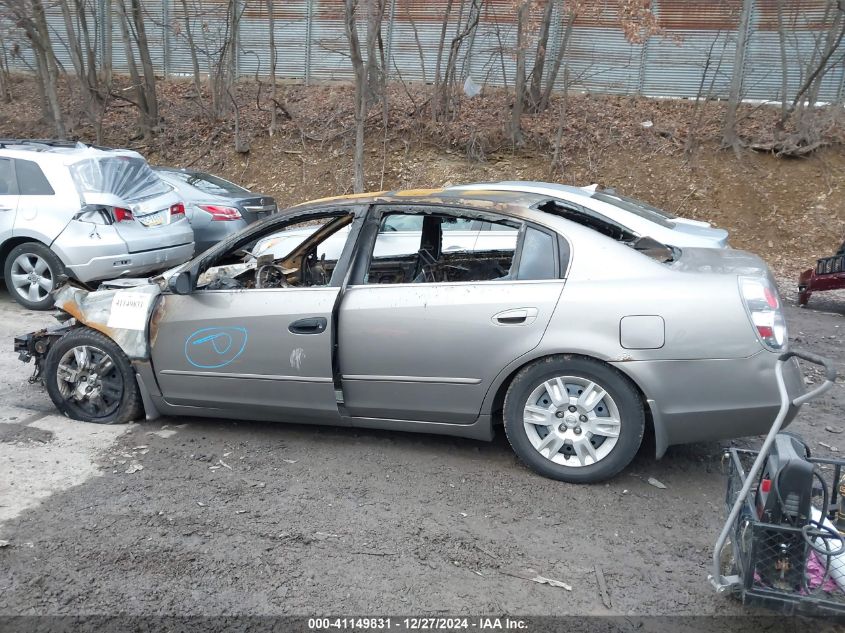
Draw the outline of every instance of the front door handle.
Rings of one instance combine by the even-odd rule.
[[[528,325],[536,320],[538,313],[538,309],[534,307],[526,307],[507,310],[496,314],[492,317],[493,322],[498,325]]]
[[[325,331],[327,327],[327,319],[322,317],[310,317],[297,320],[289,325],[289,332],[296,334],[319,334]]]

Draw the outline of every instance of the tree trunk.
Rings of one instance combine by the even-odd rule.
[[[736,131],[736,116],[741,97],[743,74],[750,18],[753,7],[754,0],[743,0],[741,12],[738,25],[737,40],[728,101],[722,132],[722,146],[737,149],[739,143]]]
[[[41,55],[42,69],[47,71],[43,79],[44,91],[51,119],[58,138],[64,138],[66,133],[58,95],[58,69],[51,41],[44,8],[41,0],[32,0],[32,14],[37,40],[33,39],[33,43],[40,47]]]
[[[512,109],[511,126],[511,141],[516,146],[523,144],[523,137],[521,127],[521,119],[525,97],[525,84],[526,80],[525,73],[526,44],[528,24],[530,9],[530,0],[521,0],[517,10],[517,39],[516,62],[515,94]]]
[[[147,105],[147,110],[145,114],[148,118],[150,129],[155,129],[159,123],[159,113],[156,89],[155,72],[150,53],[144,22],[141,0],[131,0],[132,17],[135,29],[136,42],[143,73],[145,98]]]
[[[186,0],[181,0],[182,9],[184,14],[185,30],[191,57],[193,76],[193,81],[197,96],[198,101],[201,107],[205,110],[202,93],[202,80],[196,46],[191,28],[190,19],[191,18],[188,5]],[[268,3],[272,4],[272,0],[268,0]]]
[[[270,69],[271,103],[271,123],[268,131],[270,136],[274,135],[277,125],[277,96],[276,73],[276,58],[277,52],[275,42],[275,34],[274,32],[275,26],[273,10],[273,0],[266,0],[266,7],[268,14],[269,44],[270,62]]]
[[[555,0],[546,0],[546,6],[542,17],[536,50],[535,59],[532,71],[528,102],[530,110],[533,112],[539,111],[539,107],[542,100],[542,81],[544,73],[547,49],[553,10]]]
[[[562,64],[567,52],[569,43],[574,29],[574,23],[578,13],[571,7],[559,48],[556,54],[554,63],[546,80],[546,85],[536,111],[544,111],[548,106],[553,89]],[[569,86],[564,86],[565,91]]]
[[[440,35],[435,67],[435,71],[432,100],[432,119],[436,122],[439,118],[440,114],[437,105],[440,100],[439,96],[440,92],[441,76],[441,66],[446,34],[453,3],[453,0],[447,0],[445,11],[442,18],[442,26]]]
[[[355,116],[356,138],[353,165],[353,191],[360,194],[365,190],[364,179],[364,155],[366,108],[367,99],[366,90],[366,71],[362,57],[356,22],[357,0],[344,0],[345,28],[355,80]]]
[[[139,127],[142,135],[147,136],[151,134],[150,117],[148,116],[149,108],[146,98],[146,92],[142,85],[132,46],[132,38],[130,35],[130,27],[129,20],[123,0],[117,0],[116,5],[118,9],[119,17],[119,25],[121,32],[121,37],[124,43],[124,49],[131,82],[135,90],[136,100],[134,103],[138,109],[139,113]]]
[[[440,94],[441,101],[439,108],[445,119],[448,120],[450,112],[452,108],[452,92],[457,70],[457,61],[462,43],[473,31],[477,27],[480,17],[480,8],[481,0],[471,0],[471,5],[469,10],[466,27],[454,37],[451,43],[441,89]]]
[[[367,22],[366,45],[367,54],[366,67],[367,105],[377,102],[384,88],[384,69],[380,67],[379,59],[376,50],[381,39],[381,26],[386,5],[386,0],[367,0]]]
[[[785,11],[784,0],[777,0],[776,8],[777,12],[778,32],[779,40],[781,71],[781,117],[777,128],[781,130],[787,118],[788,106],[788,64],[786,34],[786,28],[784,22],[784,13]]]

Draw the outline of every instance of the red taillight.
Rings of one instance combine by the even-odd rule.
[[[751,322],[760,341],[768,348],[775,352],[784,348],[788,339],[785,319],[781,308],[777,290],[768,279],[756,277],[739,277],[740,292],[743,299]]]
[[[765,493],[769,493],[771,489],[771,483],[772,483],[770,479],[763,479],[761,482],[761,487],[760,485],[761,492]]]
[[[770,287],[766,286],[764,289],[764,293],[765,299],[769,307],[773,309],[777,309],[779,307],[779,303],[777,295]]]
[[[774,337],[774,329],[772,326],[764,325],[757,325],[756,327],[759,334],[763,339],[768,339]]]
[[[199,205],[200,208],[212,215],[212,221],[232,221],[241,219],[241,215],[238,209],[231,207],[215,205]]]
[[[116,222],[133,221],[134,219],[131,211],[127,209],[115,207],[113,210],[114,217]]]
[[[176,203],[170,207],[171,218],[176,215],[180,215],[185,216],[185,209],[183,203]]]

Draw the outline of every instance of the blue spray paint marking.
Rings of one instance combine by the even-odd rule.
[[[186,360],[194,367],[205,369],[221,368],[230,364],[243,354],[247,344],[248,336],[246,328],[240,327],[210,327],[196,330],[186,339],[184,348]]]

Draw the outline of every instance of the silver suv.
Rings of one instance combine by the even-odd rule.
[[[180,196],[153,172],[142,156],[133,151],[106,149],[70,142],[5,140],[0,142],[0,260],[4,279],[12,298],[30,309],[49,309],[53,303],[50,293],[63,275],[85,284],[128,275],[136,276],[163,270],[191,259],[194,250],[193,233]]]

